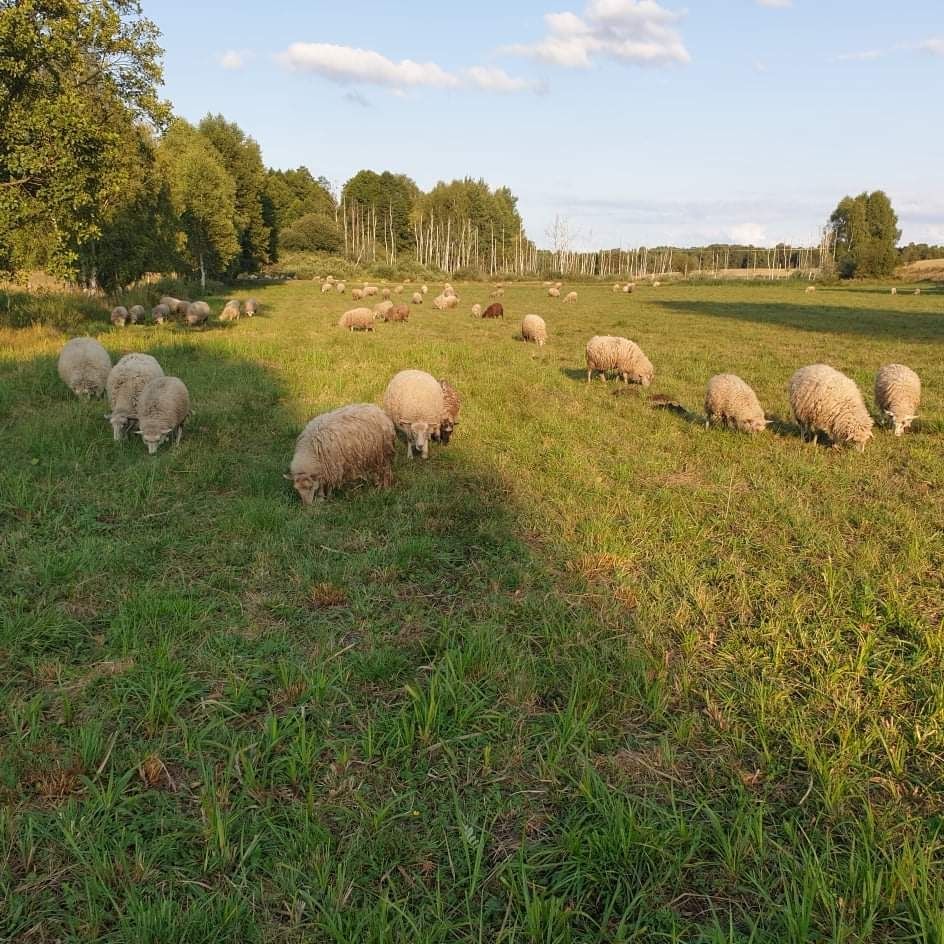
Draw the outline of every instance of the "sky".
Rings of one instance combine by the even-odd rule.
[[[898,211],[904,241],[944,243],[944,1],[936,0],[690,0],[484,0],[459,4],[440,0],[268,2],[144,0],[144,12],[163,32],[166,96],[181,116],[195,122],[208,113],[221,113],[258,141],[267,165],[278,168],[305,166],[339,186],[360,169],[406,173],[426,190],[439,181],[468,176],[513,189],[529,237],[547,246],[554,217],[565,219],[574,248],[729,242],[811,244],[843,195],[884,188]]]

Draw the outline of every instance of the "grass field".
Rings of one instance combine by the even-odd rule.
[[[410,322],[352,335],[333,327],[350,298],[322,295],[311,281],[255,289],[263,316],[192,333],[179,326],[112,329],[104,315],[13,299],[0,315],[0,941],[218,944],[222,942],[944,942],[944,293],[892,297],[880,286],[803,291],[803,283],[643,287],[630,297],[583,285],[573,307],[548,300],[539,286],[509,286],[504,323],[472,320],[468,310],[487,290],[463,284],[458,314],[415,308]],[[284,478],[298,431],[312,415],[352,401],[378,402],[390,375],[411,365],[451,379],[465,399],[454,440],[423,463],[397,455],[393,490],[359,489],[305,510]],[[113,443],[102,403],[78,402],[56,377],[56,354],[68,335],[95,334],[114,355],[145,350],[188,384],[196,412],[179,448],[149,458],[140,442]],[[925,380],[921,419],[903,440],[881,431],[863,454],[803,444],[789,420],[785,384],[795,367],[825,360],[856,378],[870,403],[874,370],[890,360],[910,364]],[[705,380],[720,370],[741,374],[780,423],[756,439],[701,427],[699,417]],[[626,334],[644,346],[658,373],[648,392],[585,381],[583,347],[592,333]],[[552,338],[542,351],[515,340],[521,315],[543,314]],[[654,408],[649,395],[661,393],[690,412]]]

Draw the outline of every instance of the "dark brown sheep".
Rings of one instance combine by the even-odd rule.
[[[501,303],[496,302],[489,305],[483,312],[481,317],[484,319],[493,318],[504,318],[504,311]]]

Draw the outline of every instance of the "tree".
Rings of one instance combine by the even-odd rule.
[[[207,273],[220,276],[240,252],[240,244],[234,220],[236,216],[236,184],[224,165],[218,152],[208,140],[183,119],[177,119],[171,124],[158,149],[158,163],[168,188],[172,205],[179,224],[177,244],[181,260],[189,270],[200,274],[201,284],[205,290]]]
[[[411,214],[420,192],[415,182],[405,175],[386,172],[380,174],[366,169],[354,175],[344,186],[342,193],[342,202],[348,206],[356,205],[362,209],[375,211],[382,222],[392,233],[398,249],[408,249],[413,241]]]
[[[315,212],[300,217],[280,232],[280,246],[286,250],[336,252],[342,248],[341,236],[333,216]]]
[[[842,199],[830,218],[829,224],[835,238],[837,265],[839,273],[843,278],[862,277],[880,278],[891,275],[898,261],[897,244],[902,234],[897,225],[898,221],[888,196],[881,190],[870,193],[865,192],[854,198],[848,196]]]
[[[341,247],[341,236],[337,221],[337,206],[324,177],[314,178],[308,169],[303,166],[292,170],[269,170],[267,175],[266,194],[270,209],[273,229],[273,257],[278,246],[288,249],[303,249],[335,251]],[[299,222],[306,217],[313,217],[304,224]]]
[[[137,0],[17,0],[0,8],[0,266],[13,270],[34,264],[62,274],[73,275],[80,247],[100,233],[101,211],[125,187],[127,165],[118,158],[136,124],[163,125],[170,111],[156,93],[162,77],[157,26],[143,17]]]

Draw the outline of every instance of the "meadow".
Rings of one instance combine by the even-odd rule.
[[[179,325],[115,328],[95,305],[8,297],[0,310],[0,941],[25,942],[543,942],[944,942],[944,291],[892,296],[881,286],[822,287],[808,296],[802,282],[642,286],[631,297],[582,284],[576,306],[549,300],[540,284],[507,286],[504,322],[471,319],[488,286],[458,283],[459,311],[415,307],[410,321],[355,335],[334,327],[350,296],[321,295],[315,282],[236,289],[261,301],[261,316],[192,332]],[[423,464],[398,449],[393,489],[356,488],[307,510],[284,479],[299,429],[315,414],[349,402],[378,402],[390,376],[408,366],[450,379],[464,398],[454,439]],[[179,447],[149,457],[141,442],[113,443],[104,402],[79,402],[57,378],[56,355],[68,336],[96,335],[113,355],[146,350],[188,385],[195,411]],[[802,443],[790,419],[785,384],[795,368],[823,360],[853,376],[871,404],[875,369],[891,360],[909,364],[925,381],[921,417],[903,439],[881,430],[863,453]],[[724,370],[746,378],[777,423],[755,438],[703,427],[700,407],[707,377]],[[642,345],[657,369],[649,390],[586,381],[583,347],[593,333],[628,335]],[[542,350],[516,340],[521,316],[532,311],[546,318],[551,340]]]

